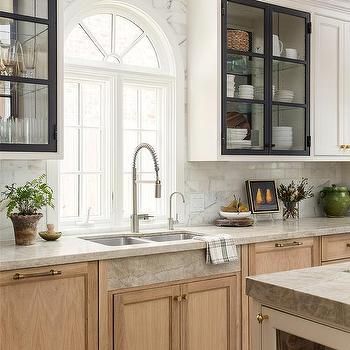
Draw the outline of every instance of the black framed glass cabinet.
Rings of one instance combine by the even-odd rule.
[[[251,0],[222,0],[222,7],[222,155],[297,155],[304,156],[310,154],[310,35],[311,31],[310,14]]]
[[[56,152],[57,148],[57,0],[0,0],[0,151],[8,152]]]

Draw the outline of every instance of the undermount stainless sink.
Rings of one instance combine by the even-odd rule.
[[[111,236],[91,237],[81,237],[81,239],[100,244],[108,246],[124,246],[141,244],[159,242],[169,242],[189,240],[194,238],[198,234],[194,234],[187,232],[159,232],[152,234],[141,234],[136,237],[127,235],[123,236]]]
[[[88,241],[105,245],[110,246],[125,246],[138,244],[149,243],[149,241],[147,241],[134,237],[124,236],[114,237],[108,236],[110,237],[86,238],[82,238]]]
[[[173,233],[165,232],[163,233],[159,233],[151,235],[145,236],[143,236],[143,238],[149,240],[157,242],[161,242],[178,241],[188,240],[192,239],[198,235],[186,232],[175,232]]]

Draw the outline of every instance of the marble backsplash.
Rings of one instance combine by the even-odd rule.
[[[350,185],[350,163],[269,163],[253,163],[247,162],[243,163],[217,162],[202,162],[198,163],[187,163],[185,169],[185,183],[186,211],[184,222],[189,225],[197,225],[210,224],[217,218],[220,207],[229,202],[235,194],[245,200],[246,196],[244,183],[246,179],[275,179],[278,183],[286,183],[306,177],[315,188],[315,193],[319,192],[324,186],[328,186],[334,183]],[[0,160],[0,190],[6,185],[14,182],[21,184],[46,172],[46,161],[14,161]],[[303,202],[301,206],[301,217],[313,217],[322,215],[318,203],[316,197]],[[12,225],[3,211],[0,215],[0,240],[12,238]],[[199,194],[204,195],[204,210],[194,212],[191,208],[191,196]],[[40,230],[44,228],[46,222],[45,217],[41,222]],[[282,214],[276,214],[275,218],[280,218]]]
[[[231,163],[227,162],[223,163],[208,163],[188,163],[186,167],[185,184],[185,191],[187,200],[186,215],[187,225],[199,225],[213,223],[218,216],[218,212],[222,206],[228,203],[232,200],[234,194],[246,201],[245,180],[267,180],[272,179],[276,180],[277,184],[283,183],[287,184],[293,180],[299,180],[304,177],[308,178],[310,184],[314,186],[315,197],[302,202],[300,208],[300,213],[301,217],[308,217],[323,216],[318,203],[318,194],[321,189],[334,183],[350,185],[350,164],[340,163],[296,163],[292,162],[288,163]],[[191,206],[191,200],[194,195],[201,195],[204,194],[204,211],[192,211]],[[277,219],[282,217],[282,212],[273,215]]]

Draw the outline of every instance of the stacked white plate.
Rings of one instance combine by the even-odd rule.
[[[274,100],[280,102],[284,102],[289,103],[293,102],[294,98],[294,92],[290,90],[277,90],[274,97]]]
[[[284,150],[288,150],[292,148],[293,146],[293,128],[291,127],[273,127],[272,143],[275,145],[274,149]]]
[[[247,129],[229,128],[227,130],[227,147],[230,148],[235,148],[251,146],[251,140],[244,140],[247,136],[248,131]]]
[[[252,85],[241,85],[240,84],[239,89],[238,97],[244,99],[254,99],[254,86]]]

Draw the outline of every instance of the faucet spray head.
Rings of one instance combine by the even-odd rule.
[[[161,182],[158,178],[155,183],[155,198],[161,198]]]

